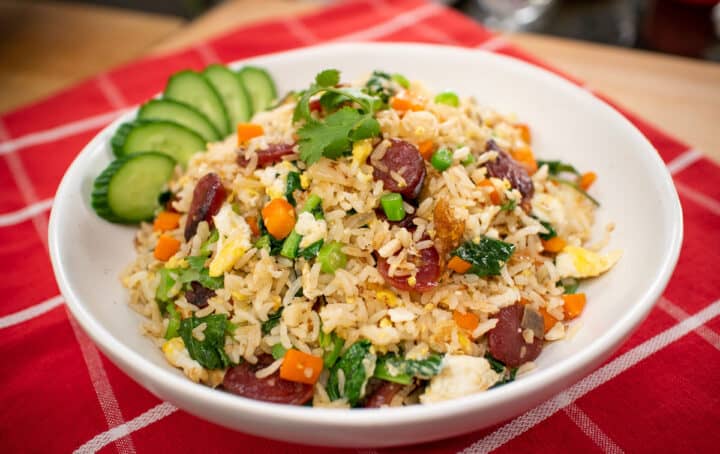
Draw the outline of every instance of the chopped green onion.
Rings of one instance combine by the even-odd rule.
[[[325,240],[321,239],[316,242],[311,244],[305,248],[298,251],[298,256],[303,258],[309,260],[316,257],[323,244]]]
[[[374,377],[379,379],[404,385],[408,385],[413,382],[413,377],[409,374],[405,373],[401,373],[395,369],[395,374],[391,373],[390,369],[386,361],[379,361],[376,363],[376,367],[374,371]]]
[[[206,241],[201,245],[199,252],[199,256],[207,256],[211,255],[212,251],[210,249],[210,245],[218,241],[219,237],[219,232],[217,229],[213,229],[210,235]]]
[[[402,221],[405,217],[406,213],[403,204],[402,196],[397,193],[389,193],[382,196],[380,202],[386,216],[389,221]]]
[[[324,351],[323,359],[325,367],[329,369],[333,366],[339,357],[342,348],[344,344],[344,340],[334,332],[327,334],[325,334],[321,327],[319,336],[318,336],[320,345]]]
[[[447,169],[451,166],[453,157],[452,152],[446,148],[441,148],[432,155],[430,162],[434,168],[441,172]]]
[[[337,270],[346,266],[347,262],[347,256],[341,249],[345,246],[339,242],[332,242],[324,245],[323,246],[318,253],[317,259],[320,263],[322,272],[330,274],[334,274]]]
[[[181,317],[179,312],[175,307],[174,303],[169,303],[166,307],[167,312],[169,316],[168,323],[165,335],[165,339],[168,340],[178,336],[178,331],[180,327],[181,323]]]
[[[170,274],[173,270],[165,268],[161,268],[159,271],[160,280],[156,290],[155,299],[161,302],[165,302],[169,301],[170,297],[169,293],[174,285],[175,285],[176,281]]]
[[[272,348],[271,352],[274,359],[279,359],[284,357],[287,350],[282,344],[283,343],[276,343]]]
[[[462,165],[464,166],[468,166],[476,162],[476,158],[475,157],[473,154],[468,154],[461,162]]]
[[[401,86],[406,89],[410,88],[410,83],[408,79],[404,76],[402,74],[396,73],[391,75],[391,79],[395,82],[399,84]]]
[[[304,204],[301,212],[312,212],[321,204],[322,200],[319,196],[315,194],[311,194],[306,200]]]
[[[572,294],[576,293],[579,287],[580,283],[579,279],[573,278],[564,278],[557,283],[564,288],[564,294]]]
[[[296,259],[297,255],[302,236],[293,230],[284,241],[282,247],[280,251],[280,255],[287,258],[292,259]]]
[[[458,96],[453,92],[449,91],[445,91],[440,93],[435,97],[434,102],[438,104],[443,104],[448,105],[454,107],[458,107],[460,103]]]

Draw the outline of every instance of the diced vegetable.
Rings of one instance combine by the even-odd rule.
[[[173,237],[166,235],[161,235],[158,240],[157,244],[154,250],[154,257],[159,260],[163,261],[167,261],[171,257],[179,250],[181,242]]]
[[[478,243],[472,242],[466,242],[452,252],[451,256],[458,256],[462,259],[472,264],[472,266],[468,271],[482,277],[486,276],[499,275],[501,269],[515,250],[515,245],[487,237],[482,237]]]
[[[282,314],[284,308],[282,306],[279,310],[273,313],[268,315],[268,320],[262,323],[261,328],[262,334],[265,335],[269,334],[275,326],[279,325]]]
[[[280,255],[292,259],[297,258],[299,245],[303,237],[294,230],[285,238],[285,239],[280,250]],[[300,212],[302,213],[307,212],[313,213],[316,219],[322,218],[321,198],[315,194],[311,194],[307,199]],[[313,258],[322,246],[322,240],[320,240],[318,245],[315,250],[306,251],[305,255],[311,254]],[[305,249],[310,249],[313,245],[317,245],[317,242]],[[298,185],[299,183],[299,173],[298,175]],[[316,213],[319,208],[320,212]]]
[[[572,173],[579,176],[580,174],[575,167],[570,164],[557,160],[552,161],[538,160],[537,163],[538,167],[542,167],[544,165],[548,165],[548,174],[555,176],[563,172],[567,172]]]
[[[432,154],[430,161],[433,167],[437,170],[441,172],[447,169],[452,165],[453,155],[451,151],[446,148],[441,148],[436,151]]]
[[[290,349],[285,354],[283,362],[280,368],[280,377],[285,380],[313,385],[317,380],[323,368],[323,362],[322,358],[299,351],[295,349]]]
[[[557,283],[564,288],[564,294],[572,294],[576,293],[578,288],[579,288],[580,282],[578,279],[570,277],[561,280]]]
[[[544,326],[544,330],[546,334],[555,324],[556,324],[558,320],[550,314],[549,314],[545,308],[540,308],[539,312],[543,316]]]
[[[402,112],[409,111],[419,111],[424,109],[424,105],[420,101],[413,98],[409,96],[407,92],[402,92],[390,98],[390,107],[394,110]]]
[[[171,296],[170,292],[176,281],[171,275],[172,270],[164,268],[160,268],[158,271],[159,277],[160,277],[158,285],[156,289],[155,297],[157,301],[164,302],[168,302]]]
[[[299,245],[303,237],[294,230],[285,238],[280,251],[280,255],[287,258],[291,259],[295,259],[298,254]]]
[[[292,172],[288,172],[286,183],[285,196],[288,201],[292,206],[296,206],[296,202],[293,194],[295,190],[301,189],[300,174],[294,171],[290,171]]]
[[[298,251],[298,257],[302,257],[306,260],[309,260],[317,256],[324,243],[322,239]]]
[[[561,237],[555,236],[547,240],[541,240],[544,249],[549,252],[554,253],[558,253],[562,251],[565,247],[567,243]]]
[[[431,140],[426,140],[418,144],[418,149],[420,153],[425,160],[430,160],[433,154],[434,148],[434,142]]]
[[[254,236],[259,236],[260,234],[260,229],[258,223],[258,218],[255,216],[246,216],[245,219],[249,226]]]
[[[262,215],[265,227],[272,236],[277,239],[282,239],[288,236],[293,229],[295,224],[295,211],[292,205],[286,199],[278,198],[269,202],[262,210]]]
[[[594,172],[587,172],[582,174],[579,180],[579,185],[583,190],[587,191],[597,179],[597,174]]]
[[[573,294],[563,294],[564,310],[565,316],[569,319],[575,318],[581,314],[586,304],[586,297],[585,293],[577,293]]]
[[[512,211],[516,208],[517,204],[517,200],[515,199],[508,198],[501,206],[501,211],[508,211],[508,212]]]
[[[531,134],[530,128],[527,124],[519,123],[521,124],[516,124],[515,127],[520,131],[520,135],[524,142],[528,144],[530,144],[532,139]]]
[[[271,352],[272,355],[275,360],[279,359],[284,357],[287,351],[287,349],[281,344],[283,343],[277,343],[272,347]]]
[[[237,124],[237,133],[238,145],[241,146],[251,139],[257,137],[264,135],[264,129],[261,124],[249,123],[241,123],[243,122]]]
[[[317,259],[321,265],[321,271],[330,274],[334,274],[337,270],[345,267],[347,263],[347,256],[341,249],[345,246],[339,242],[330,242],[322,246],[318,252]]]
[[[457,325],[462,328],[471,332],[475,330],[479,324],[479,318],[474,314],[470,312],[462,313],[458,311],[453,311],[453,318]]]
[[[156,217],[153,223],[153,230],[163,232],[163,231],[172,230],[179,226],[180,214],[175,212],[161,211]]]
[[[395,73],[391,75],[391,79],[397,83],[401,86],[406,89],[410,88],[410,83],[408,79],[404,76],[403,75],[398,73]]]
[[[464,166],[468,166],[476,162],[476,158],[475,157],[473,154],[468,154],[461,162],[462,165]]]
[[[372,344],[367,340],[361,340],[354,343],[336,363],[330,372],[326,388],[329,396],[331,400],[335,400],[345,397],[351,406],[356,406],[365,393],[365,388],[368,380],[374,373],[377,357],[370,351]],[[344,376],[343,381],[339,377],[340,373]],[[344,386],[340,389],[341,382],[344,382]]]
[[[447,265],[449,269],[450,269],[458,273],[463,274],[469,270],[472,266],[472,264],[468,262],[457,256],[452,256]]]
[[[320,328],[319,339],[319,343],[325,352],[323,357],[324,363],[326,368],[331,368],[335,363],[339,357],[344,344],[344,340],[334,332],[327,334]]]
[[[454,107],[459,107],[460,103],[459,98],[456,93],[449,91],[445,91],[437,94],[434,100],[435,103],[448,105]]]
[[[512,158],[519,162],[527,171],[529,175],[533,175],[537,170],[538,166],[531,148],[529,147],[523,147],[511,151]]]
[[[513,368],[509,369],[504,363],[493,357],[490,353],[486,353],[484,357],[489,363],[493,371],[501,375],[501,379],[488,389],[494,388],[508,383],[514,381],[518,368]]]
[[[382,195],[380,202],[386,216],[389,221],[402,221],[405,217],[406,213],[404,208],[402,196],[397,193],[390,193]]]
[[[557,236],[557,234],[555,230],[551,224],[549,222],[541,220],[536,217],[535,217],[540,223],[548,232],[549,233],[540,233],[538,234],[541,239],[546,241],[551,239]]]
[[[165,335],[165,339],[168,340],[178,336],[178,334],[181,322],[181,317],[179,312],[173,303],[168,303],[166,308],[168,315],[168,323]]]
[[[226,328],[228,320],[226,315],[222,314],[209,315],[205,317],[198,318],[194,315],[181,321],[179,333],[192,359],[194,359],[204,367],[208,369],[220,369],[228,367],[233,364],[224,349]],[[206,326],[203,332],[204,340],[200,341],[193,335],[193,330],[205,322]]]
[[[492,204],[496,205],[500,204],[501,200],[500,196],[492,183],[489,179],[486,179],[481,181],[478,185],[480,187],[485,187],[490,188],[493,190],[489,194],[490,199],[492,203]]]

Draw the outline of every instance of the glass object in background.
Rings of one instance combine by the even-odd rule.
[[[490,27],[510,31],[527,30],[542,17],[554,3],[554,0],[476,0],[477,4],[483,17],[483,22]]]

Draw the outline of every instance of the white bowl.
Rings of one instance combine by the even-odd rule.
[[[108,141],[119,124],[134,117],[135,112],[128,113],[98,134],[77,157],[60,183],[51,215],[49,231],[50,250],[55,274],[68,306],[85,331],[114,363],[155,395],[191,413],[224,426],[261,436],[308,444],[361,447],[399,445],[444,438],[489,426],[527,410],[583,377],[608,357],[646,316],[667,283],[677,259],[683,235],[680,203],[668,172],[651,144],[620,114],[584,90],[548,72],[516,60],[481,51],[449,47],[412,44],[334,44],[266,56],[245,61],[268,68],[276,80],[280,93],[306,87],[320,69],[339,68],[345,79],[353,79],[379,68],[424,81],[433,89],[453,88],[457,93],[474,95],[480,103],[517,116],[532,127],[535,154],[545,159],[564,159],[584,170],[594,170],[600,177],[591,191],[603,203],[597,214],[598,234],[608,221],[617,222],[610,246],[624,250],[624,256],[614,269],[602,277],[583,284],[589,302],[580,320],[582,327],[574,338],[549,345],[538,359],[537,370],[503,387],[444,403],[387,409],[336,410],[278,405],[252,400],[195,384],[165,362],[160,350],[138,332],[141,318],[126,305],[128,296],[117,277],[134,256],[132,241],[135,228],[111,224],[97,217],[88,204],[92,181],[113,158]]]

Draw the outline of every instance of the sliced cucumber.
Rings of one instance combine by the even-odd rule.
[[[159,204],[157,199],[172,176],[175,165],[175,160],[165,154],[157,152],[141,152],[120,157],[110,164],[95,180],[91,198],[91,205],[99,216],[112,222],[127,223],[134,223],[151,219]]]
[[[204,70],[203,75],[208,79],[219,94],[228,114],[232,128],[240,122],[247,122],[252,116],[253,110],[252,101],[241,79],[232,71],[223,65],[215,64],[209,66]]]
[[[271,106],[277,95],[275,84],[272,78],[266,70],[257,67],[247,66],[241,69],[238,74],[246,87],[252,99],[254,113],[265,110]]]
[[[159,120],[138,120],[123,124],[116,132],[111,141],[114,153],[119,157],[138,152],[151,150],[166,154],[185,167],[191,156],[196,153],[205,150],[206,143],[204,139],[195,132],[177,123]]]
[[[217,92],[206,78],[202,74],[188,70],[184,70],[176,73],[170,77],[164,92],[164,97],[174,100],[185,103],[194,107],[207,116],[210,121],[223,136],[228,135],[231,131],[230,124],[226,110]]]
[[[153,99],[140,107],[137,117],[138,119],[159,120],[173,121],[196,132],[204,138],[208,142],[220,140],[221,136],[217,130],[204,114],[191,106],[180,102],[169,99]]]

